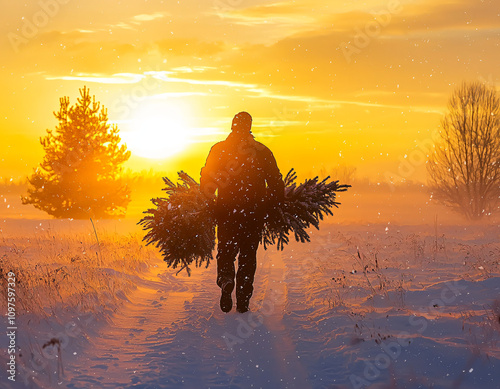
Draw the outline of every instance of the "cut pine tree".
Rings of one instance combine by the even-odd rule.
[[[312,225],[319,230],[319,224],[325,215],[333,215],[331,208],[334,207],[338,208],[340,203],[336,201],[336,193],[346,191],[351,185],[340,185],[338,181],[328,181],[330,177],[324,179],[319,181],[318,177],[311,179],[307,179],[302,183],[297,186],[296,181],[297,176],[294,169],[290,169],[284,180],[285,188],[285,201],[281,206],[268,214],[262,239],[262,242],[265,249],[269,246],[276,244],[279,250],[283,250],[284,246],[289,243],[289,235],[293,233],[296,241],[305,242],[310,242],[310,237],[306,230]]]
[[[151,199],[155,207],[144,212],[146,216],[138,222],[147,232],[143,240],[158,247],[169,267],[176,268],[181,265],[179,272],[185,269],[190,274],[190,266],[194,261],[196,268],[204,264],[207,268],[213,258],[212,254],[215,246],[215,229],[216,221],[214,217],[213,204],[201,191],[198,183],[182,170],[178,175],[180,181],[177,185],[167,178],[163,178],[167,197]],[[283,250],[284,246],[289,243],[289,236],[293,233],[296,241],[309,242],[310,237],[306,230],[312,225],[319,230],[319,224],[325,215],[333,215],[331,208],[341,204],[336,201],[336,193],[346,191],[351,185],[340,185],[338,181],[328,181],[329,177],[319,181],[318,177],[308,179],[297,186],[295,170],[291,169],[285,177],[285,202],[267,213],[262,242],[265,249],[275,244],[279,250]]]
[[[167,193],[167,198],[155,198],[151,200],[156,207],[143,212],[147,214],[138,224],[142,225],[144,230],[148,231],[143,240],[158,247],[169,267],[176,268],[181,265],[179,272],[185,269],[190,274],[190,266],[194,261],[197,268],[204,263],[209,266],[215,244],[215,222],[212,208],[209,201],[201,191],[198,183],[183,171],[178,173],[180,181],[177,185],[164,176],[163,180],[166,186],[163,190]]]

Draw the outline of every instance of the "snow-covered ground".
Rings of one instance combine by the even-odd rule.
[[[18,342],[22,347],[18,368],[20,372],[14,385],[1,374],[0,387],[11,388],[313,388],[500,388],[500,229],[499,225],[479,226],[435,226],[419,225],[409,226],[386,224],[324,224],[320,231],[313,231],[311,244],[292,243],[282,252],[259,249],[255,291],[248,314],[224,313],[218,308],[219,291],[215,283],[215,262],[207,269],[194,269],[191,278],[167,268],[158,260],[149,270],[131,278],[137,287],[123,296],[125,302],[113,313],[97,311],[92,314],[62,309],[49,318],[41,319],[26,314],[19,316]],[[2,365],[6,360],[7,339],[1,336]]]

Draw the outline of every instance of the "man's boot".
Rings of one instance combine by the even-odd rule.
[[[221,291],[220,306],[221,310],[226,313],[230,312],[233,304],[231,294],[233,289],[233,285],[229,282],[227,282],[221,287]]]

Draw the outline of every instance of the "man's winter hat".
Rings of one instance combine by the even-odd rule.
[[[246,112],[240,112],[234,116],[232,123],[232,131],[240,133],[245,132],[250,132],[252,123],[252,118],[250,114]]]

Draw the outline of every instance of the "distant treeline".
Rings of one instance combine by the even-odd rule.
[[[359,190],[363,189],[370,190],[393,190],[398,189],[403,190],[426,191],[427,187],[426,183],[409,180],[405,182],[392,184],[387,182],[377,182],[368,177],[356,177],[356,168],[343,167],[328,170],[323,168],[318,172],[312,172],[306,175],[302,174],[299,177],[299,182],[302,177],[308,178],[317,175],[321,178],[328,176],[335,180],[339,180],[341,184],[346,184],[353,185],[353,190]],[[159,191],[165,186],[161,177],[177,177],[177,172],[174,171],[170,172],[159,171],[152,169],[136,172],[129,169],[123,173],[122,177],[133,192]],[[20,179],[14,180],[3,178],[0,182],[0,193],[19,194],[25,194],[27,186],[27,179]]]

